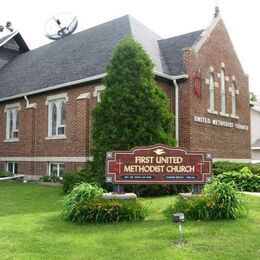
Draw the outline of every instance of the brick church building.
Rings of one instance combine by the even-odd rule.
[[[30,51],[19,32],[13,32],[0,39],[0,171],[6,170],[34,177],[50,174],[62,175],[64,171],[75,171],[92,158],[90,153],[91,141],[91,109],[100,101],[100,94],[105,88],[102,81],[106,74],[106,68],[115,47],[125,36],[130,35],[141,44],[150,56],[155,65],[154,72],[157,83],[166,93],[170,102],[170,111],[175,114],[175,130],[173,134],[181,147],[191,150],[201,150],[212,151],[215,160],[249,161],[251,157],[250,146],[250,118],[248,77],[243,70],[222,19],[218,14],[208,28],[167,39],[163,39],[132,17],[127,15],[61,39]]]

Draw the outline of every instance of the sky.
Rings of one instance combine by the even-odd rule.
[[[220,14],[226,26],[245,73],[249,75],[249,81],[250,91],[252,91],[260,98],[260,81],[258,65],[260,58],[260,54],[259,49],[260,45],[259,24],[260,26],[259,0],[175,0],[97,0],[93,1],[83,0],[45,0],[41,1],[23,0],[14,0],[10,1],[1,1],[0,8],[0,25],[5,25],[7,21],[11,21],[14,28],[20,32],[31,50],[50,42],[44,35],[44,27],[47,21],[54,15],[60,13],[69,12],[74,14],[78,17],[79,24],[76,32],[78,32],[119,17],[128,14],[134,17],[142,23],[162,37],[166,38],[202,29],[208,27],[213,17],[215,7],[217,3],[220,9]]]

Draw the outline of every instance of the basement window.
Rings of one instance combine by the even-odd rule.
[[[49,176],[53,176],[62,177],[64,173],[64,163],[52,162],[53,163],[49,163],[48,166],[48,174]]]
[[[7,162],[6,165],[6,171],[14,174],[18,174],[18,163],[16,162]]]

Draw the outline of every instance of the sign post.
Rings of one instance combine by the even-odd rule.
[[[197,185],[193,187],[198,189],[201,185],[211,181],[212,173],[212,153],[197,151],[195,152],[187,150],[183,148],[173,148],[162,144],[152,145],[153,146],[136,147],[129,151],[115,151],[107,152],[106,161],[106,181],[114,184],[114,192],[120,193],[124,193],[122,185],[127,184],[190,184]]]

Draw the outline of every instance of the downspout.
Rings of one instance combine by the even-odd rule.
[[[179,86],[177,82],[178,79],[187,79],[188,77],[187,73],[182,75],[176,76],[172,76],[173,83],[175,87],[175,138],[177,142],[176,146],[178,147],[179,145]]]
[[[36,136],[37,132],[36,134],[37,128],[37,116],[36,103],[32,103],[30,104],[29,100],[25,94],[24,98],[26,101],[26,109],[35,109],[35,113],[32,113],[32,117],[34,114],[34,118],[32,118],[32,119],[34,123],[34,143],[33,147],[34,153],[34,164],[33,173],[35,176],[36,172],[36,160],[35,160],[37,155],[36,146],[37,148],[36,144],[37,138]]]
[[[173,83],[175,87],[175,138],[177,142],[176,146],[178,147],[179,145],[179,87],[175,78],[173,76]]]
[[[29,105],[29,101],[27,97],[28,96],[24,96],[24,98],[26,101],[26,109]]]

